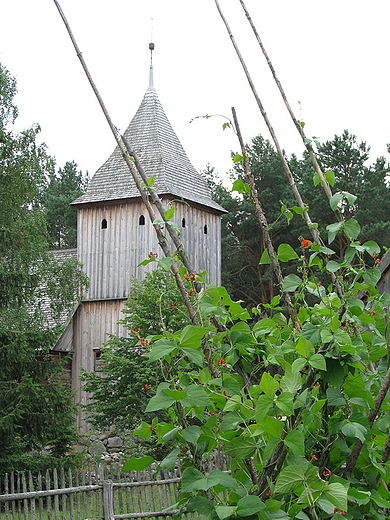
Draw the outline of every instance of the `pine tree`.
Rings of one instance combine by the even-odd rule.
[[[75,434],[72,401],[69,388],[60,381],[61,366],[50,358],[50,349],[55,343],[62,329],[61,324],[77,300],[80,292],[80,287],[85,281],[78,265],[70,261],[61,262],[48,252],[48,246],[45,215],[41,205],[47,177],[54,173],[54,161],[47,153],[45,145],[38,145],[36,139],[40,129],[37,125],[16,135],[9,128],[18,112],[12,101],[16,91],[16,83],[5,68],[0,65],[0,292],[0,439],[0,461],[35,448],[39,449],[48,444],[58,454],[66,452],[69,443]]]

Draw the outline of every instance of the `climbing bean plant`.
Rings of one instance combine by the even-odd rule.
[[[212,520],[330,519],[334,518],[386,520],[389,514],[390,401],[387,392],[389,385],[389,315],[390,295],[378,293],[380,250],[374,241],[359,243],[359,223],[352,219],[328,225],[328,245],[316,244],[302,237],[297,250],[286,244],[278,248],[279,262],[296,262],[296,273],[285,276],[281,293],[267,303],[261,303],[250,313],[231,298],[224,287],[209,287],[199,292],[195,291],[196,275],[181,268],[181,275],[195,284],[190,294],[200,325],[187,325],[181,330],[148,337],[150,345],[146,355],[151,363],[160,363],[165,380],[154,388],[146,412],[168,411],[169,421],[142,421],[133,434],[168,447],[168,455],[158,464],[158,468],[171,469],[180,464],[183,473],[176,507],[196,512]],[[229,460],[229,471],[206,471],[206,462],[217,449]],[[339,233],[348,234],[349,243],[342,258],[336,257],[330,245]],[[298,320],[291,321],[283,305],[282,292],[290,292]],[[152,456],[128,461],[123,470],[142,469],[154,461]],[[341,205],[350,195],[343,193],[330,202],[332,206]],[[269,262],[265,254],[260,262]]]

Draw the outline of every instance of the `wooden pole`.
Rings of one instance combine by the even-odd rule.
[[[303,127],[296,118],[291,107],[281,83],[278,78],[272,63],[255,26],[243,1],[244,0],[239,0],[260,47],[265,57],[274,79],[288,111],[296,128],[300,135],[307,150],[319,179],[329,201],[333,194],[329,185],[325,178],[323,173],[319,165],[313,149],[304,132]],[[340,212],[336,212],[337,220],[341,220]]]
[[[302,199],[294,178],[280,145],[273,127],[257,92],[245,62],[236,43],[233,35],[220,7],[218,0],[214,0],[218,11],[224,23],[234,48],[243,68],[261,113],[270,133],[291,188],[298,205],[302,210],[303,217],[313,238],[314,242],[318,243],[322,243],[318,230],[311,220],[307,210],[307,206]]]
[[[281,292],[286,303],[290,317],[292,320],[297,331],[301,329],[290,295],[288,292],[283,291],[283,277],[279,262],[268,230],[268,224],[267,219],[260,202],[255,185],[254,180],[244,142],[242,136],[237,117],[235,108],[232,106],[232,112],[235,129],[240,145],[243,158],[243,163],[245,172],[250,188],[251,197],[254,204],[257,218],[262,229],[265,242],[277,280],[279,284]]]
[[[104,520],[114,520],[114,512],[113,489],[113,484],[112,480],[103,480],[103,516]]]

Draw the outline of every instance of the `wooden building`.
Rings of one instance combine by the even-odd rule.
[[[110,334],[126,336],[127,332],[123,326],[118,324],[124,304],[131,291],[132,278],[142,279],[146,273],[155,267],[155,263],[137,267],[152,252],[162,255],[154,230],[131,175],[117,146],[112,154],[93,176],[84,194],[72,203],[77,209],[78,216],[77,249],[74,253],[88,275],[90,284],[57,346],[57,351],[72,351],[72,385],[79,403],[85,404],[88,397],[80,388],[80,367],[88,371],[98,370],[100,349]],[[220,284],[220,217],[224,210],[211,199],[206,181],[191,164],[162,107],[153,84],[153,71],[151,66],[149,86],[137,112],[124,133],[125,137],[137,154],[148,177],[154,176],[154,187],[165,205],[174,205],[176,210],[173,219],[180,231],[184,247],[190,256],[196,271],[207,270],[210,283]],[[82,432],[87,428],[81,413],[78,424]]]

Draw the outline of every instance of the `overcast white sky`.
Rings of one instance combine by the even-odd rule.
[[[154,57],[154,83],[162,105],[194,166],[201,171],[209,162],[221,175],[231,167],[230,151],[240,148],[232,132],[222,130],[223,118],[189,120],[205,114],[221,114],[231,118],[231,107],[235,106],[245,142],[260,133],[269,137],[225,28],[212,0],[59,0],[115,125],[123,132],[137,109],[148,86],[149,45],[153,25]],[[247,5],[297,117],[305,121],[307,134],[329,139],[347,129],[372,145],[372,158],[386,154],[386,143],[390,141],[389,123],[390,117],[389,97],[390,5],[389,0],[310,0],[245,0]],[[62,21],[52,0],[2,0],[0,15],[0,61],[17,78],[19,91],[16,102],[19,108],[18,130],[39,122],[42,128],[41,137],[61,167],[68,160],[75,160],[81,169],[92,174],[108,158],[116,144],[85,76]],[[270,73],[238,0],[220,0],[221,6],[253,76],[257,89],[285,150],[302,154],[302,145],[277,92]]]

